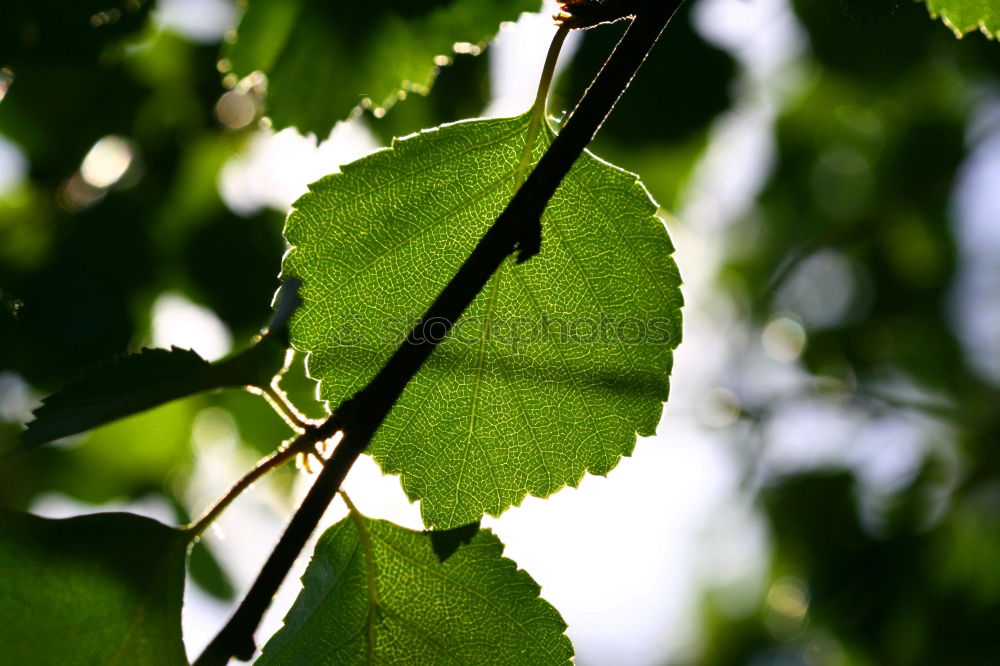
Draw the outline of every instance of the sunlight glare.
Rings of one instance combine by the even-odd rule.
[[[14,73],[8,68],[4,67],[0,69],[0,102],[4,99],[12,84],[14,79]]]
[[[238,12],[236,3],[229,0],[158,0],[153,13],[153,19],[160,28],[172,31],[192,41],[208,44],[216,42],[223,38],[228,30],[236,22]]]
[[[156,299],[152,309],[152,342],[154,347],[167,348],[172,346],[194,350],[207,360],[214,361],[226,355],[232,347],[231,335],[225,324],[209,309],[194,303],[174,292],[165,292]]]
[[[379,145],[360,121],[338,122],[329,137],[317,146],[315,135],[303,136],[291,128],[277,132],[264,128],[252,137],[243,153],[227,162],[220,173],[218,186],[221,196],[230,209],[241,215],[250,215],[267,206],[285,212],[297,198],[306,192],[309,184],[328,174],[337,172],[340,166],[353,161],[377,149]]]
[[[80,173],[86,183],[95,188],[106,189],[117,183],[125,174],[133,162],[135,155],[131,142],[121,136],[109,135],[98,140],[86,155],[80,168]]]
[[[483,113],[484,117],[513,116],[522,113],[531,106],[534,99],[546,54],[551,40],[556,30],[552,16],[558,8],[554,0],[546,0],[540,12],[532,14],[522,14],[516,23],[505,22],[489,50],[491,86],[493,98]],[[556,79],[578,48],[581,37],[576,30],[568,36],[563,46],[556,68]],[[553,115],[559,115],[563,110],[553,108],[548,111]]]
[[[762,343],[765,351],[772,359],[784,363],[790,363],[798,359],[804,350],[806,343],[806,334],[802,325],[793,318],[786,316],[778,316],[771,320],[764,329],[762,336]]]
[[[24,154],[17,145],[0,135],[0,197],[18,188],[24,181],[28,172],[28,163]],[[0,100],[3,92],[2,78],[0,78]]]

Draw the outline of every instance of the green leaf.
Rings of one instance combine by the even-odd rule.
[[[34,414],[34,419],[20,438],[25,446],[35,446],[109,422],[200,391],[210,387],[211,365],[192,350],[170,349],[145,349],[92,368],[54,394],[46,398]]]
[[[36,446],[150,409],[174,400],[212,389],[246,386],[266,386],[274,375],[281,371],[288,342],[286,325],[298,302],[296,281],[280,291],[269,332],[251,347],[216,363],[209,363],[192,350],[178,349],[143,349],[139,352],[120,357],[85,371],[81,376],[44,400],[20,438],[24,446]]]
[[[990,39],[1000,39],[1000,4],[995,0],[925,0],[932,18],[940,18],[955,34],[959,38],[972,31],[978,29]]]
[[[484,512],[497,515],[529,494],[544,497],[567,485],[577,485],[586,471],[603,476],[634,448],[636,434],[653,435],[666,399],[673,348],[680,342],[680,281],[667,233],[652,201],[637,179],[587,153],[580,158],[555,194],[543,218],[543,252],[520,267],[509,258],[407,388],[368,448],[385,473],[398,474],[410,499],[420,500],[425,525],[444,530],[477,521]],[[509,200],[526,135],[527,115],[518,118],[461,122],[418,134],[345,167],[341,173],[320,180],[296,203],[286,225],[286,237],[292,246],[283,267],[285,274],[301,278],[303,303],[291,324],[292,345],[309,353],[309,374],[321,381],[320,396],[335,406],[369,382],[458,268]],[[552,137],[546,132],[535,152],[536,160]]]
[[[0,633],[3,637],[3,662],[13,664],[135,664],[164,665],[187,664],[181,634],[181,612],[187,535],[150,519],[123,513],[94,514],[63,520],[51,520],[21,513],[0,512]]]
[[[169,349],[144,349],[87,370],[77,379],[45,399],[22,435],[22,443],[27,446],[36,446],[116,420],[186,396],[216,388],[257,385],[263,377],[258,361],[261,354],[237,356],[230,360],[241,363],[224,362],[211,364],[200,357],[195,351],[176,348]],[[271,376],[280,369],[283,350],[276,348],[276,357],[267,364]],[[259,345],[247,351],[264,351]]]
[[[539,597],[539,586],[512,561],[502,557],[504,545],[488,530],[481,530],[442,564],[435,552],[430,533],[412,531],[384,521],[371,520],[355,512],[322,534],[303,579],[303,590],[284,621],[286,625],[265,646],[258,664],[349,664],[370,663],[547,665],[570,663],[574,651],[564,632],[566,625],[555,609]]]
[[[539,0],[385,0],[375,5],[353,2],[329,2],[325,0],[253,0],[240,22],[237,40],[223,53],[239,78],[258,70],[268,75],[268,114],[277,127],[296,126],[304,133],[311,132],[322,138],[328,135],[336,121],[346,118],[360,103],[386,108],[409,92],[427,94],[439,67],[434,60],[450,56],[456,43],[470,43],[474,52],[490,39],[502,21],[516,19],[521,12],[538,11]]]

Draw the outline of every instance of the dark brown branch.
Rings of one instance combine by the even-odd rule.
[[[516,252],[520,239],[531,236],[531,225],[539,225],[541,215],[564,176],[589,143],[630,82],[682,0],[646,0],[640,3],[632,24],[534,170],[441,293],[387,363],[366,387],[338,407],[333,416],[316,430],[325,440],[341,429],[345,435],[304,500],[240,606],[197,661],[196,666],[223,665],[233,656],[248,661],[256,650],[253,635],[273,597],[335,495],[348,470],[365,449],[407,384],[507,257]],[[524,247],[518,261],[528,260],[539,248]],[[433,329],[441,334],[435,338],[426,337],[426,331]]]

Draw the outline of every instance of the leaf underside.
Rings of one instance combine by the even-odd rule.
[[[150,519],[128,514],[97,514],[62,520],[50,520],[23,513],[0,512],[0,636],[3,640],[3,662],[13,664],[144,664],[170,666],[187,663],[181,636],[181,610],[187,540],[183,533]]]
[[[489,664],[542,666],[571,663],[573,648],[564,633],[566,625],[555,609],[539,597],[539,586],[511,561],[502,557],[503,545],[489,530],[480,530],[444,562],[439,561],[429,532],[417,532],[353,513],[322,535],[303,579],[303,589],[277,634],[266,644],[258,664]]]
[[[480,47],[495,33],[500,22],[516,20],[520,13],[539,10],[540,0],[384,0],[377,5],[321,0],[255,0],[250,3],[240,23],[237,40],[224,52],[234,71],[240,78],[258,70],[268,75],[268,114],[278,128],[293,126],[325,139],[336,121],[346,118],[364,101],[373,106],[387,108],[408,91],[426,95],[437,73],[436,57],[449,57],[458,42]]]
[[[667,233],[647,192],[633,176],[587,153],[580,158],[554,196],[544,216],[542,253],[520,267],[509,258],[415,377],[378,432],[368,451],[387,474],[399,474],[410,500],[420,500],[425,525],[443,530],[476,521],[484,512],[496,516],[529,494],[544,497],[567,485],[577,485],[585,472],[604,475],[633,450],[636,434],[652,435],[667,397],[673,350],[680,341],[680,281]],[[283,273],[303,279],[302,304],[291,325],[292,346],[309,353],[309,374],[321,381],[320,396],[335,406],[361,388],[375,375],[509,201],[528,123],[526,117],[460,122],[408,137],[317,182],[295,205],[284,231],[292,249],[285,258]],[[545,132],[533,154],[537,161],[553,136]]]
[[[169,349],[147,349],[118,358],[85,371],[80,377],[44,400],[20,439],[25,446],[35,446],[112,421],[205,389],[211,366],[194,351],[176,348]]]
[[[925,0],[932,17],[941,19],[959,38],[974,30],[978,30],[991,39],[1000,39],[1000,3],[995,0]]]
[[[83,371],[81,376],[46,398],[34,414],[20,438],[23,446],[36,446],[129,416],[175,400],[213,389],[244,386],[265,386],[282,367],[288,342],[285,327],[290,310],[297,304],[297,295],[292,291],[283,291],[271,332],[261,338],[251,347],[220,361],[209,363],[194,351],[175,347],[168,349],[148,348],[116,358]]]

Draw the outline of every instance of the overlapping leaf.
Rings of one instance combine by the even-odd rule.
[[[502,21],[514,21],[521,12],[538,11],[540,0],[386,0],[377,4],[315,0],[252,0],[241,21],[236,42],[225,53],[234,71],[240,78],[256,70],[268,75],[268,113],[278,127],[292,126],[325,138],[336,121],[346,118],[363,100],[377,107],[387,107],[408,91],[424,93],[431,87],[437,68],[436,57],[449,57],[458,42],[475,51],[494,34]]]
[[[322,535],[303,579],[304,588],[285,620],[285,626],[265,646],[258,664],[362,664],[387,663],[545,666],[570,663],[573,653],[562,619],[554,608],[539,597],[539,586],[511,561],[502,557],[503,545],[489,530],[480,530],[443,561],[436,553],[431,533],[417,532],[353,513]]]
[[[667,396],[672,353],[680,338],[680,283],[669,239],[652,201],[634,176],[585,153],[560,186],[543,219],[542,253],[520,267],[509,259],[405,391],[368,449],[386,473],[399,474],[410,499],[421,500],[425,524],[447,529],[475,521],[485,512],[495,516],[530,494],[542,497],[579,482],[585,472],[604,475],[633,450],[636,434],[652,435]],[[285,228],[292,247],[283,272],[303,279],[303,303],[291,326],[292,344],[310,353],[309,370],[321,383],[321,396],[335,406],[368,382],[441,290],[511,197],[515,172],[526,138],[527,117],[456,123],[395,142],[393,148],[373,154],[312,185],[311,192],[297,202]],[[536,159],[550,140],[546,135],[536,148]]]
[[[144,664],[170,666],[187,663],[181,636],[181,610],[184,575],[184,558],[188,540],[185,534],[149,519],[129,514],[97,514],[62,520],[49,520],[27,514],[0,512],[0,634],[3,638],[3,662],[13,664]]]
[[[935,18],[939,17],[959,37],[978,29],[990,38],[1000,39],[1000,4],[994,0],[925,0],[931,15]]]

